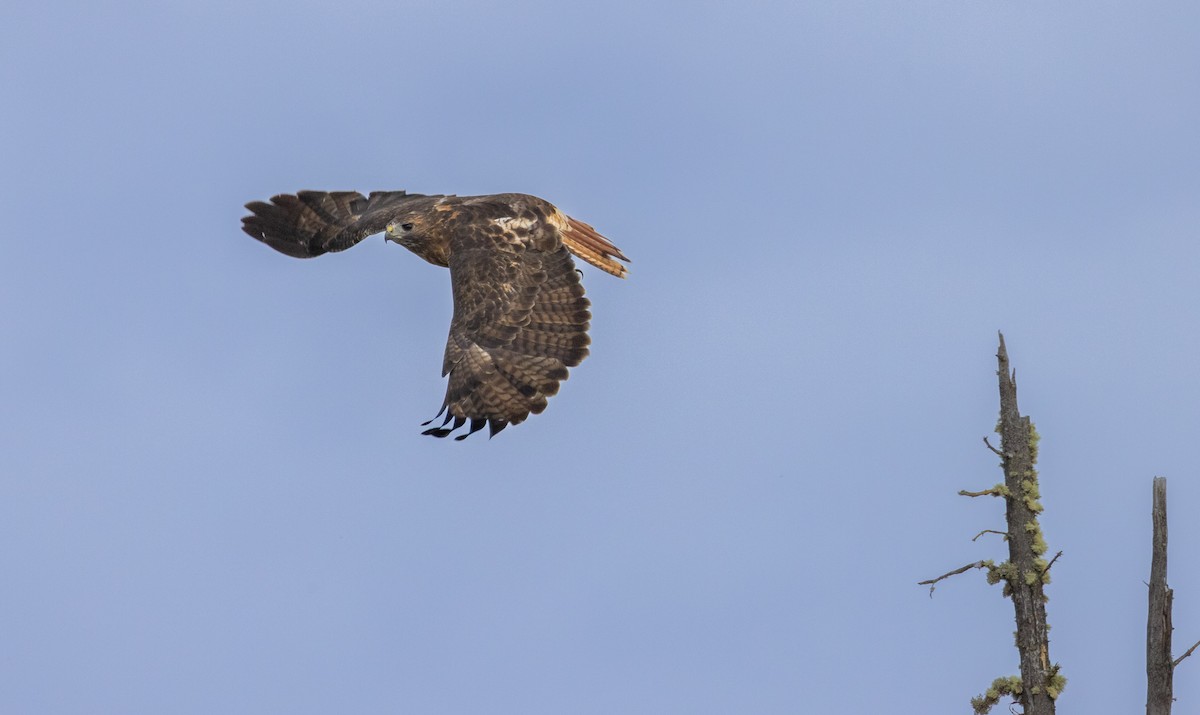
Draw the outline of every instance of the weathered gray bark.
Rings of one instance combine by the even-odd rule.
[[[1153,524],[1151,573],[1149,585],[1149,606],[1148,610],[1146,667],[1147,671],[1147,715],[1170,715],[1173,697],[1173,663],[1171,653],[1173,591],[1167,586],[1167,540],[1166,479],[1157,476],[1153,481],[1153,499],[1152,518]]]
[[[1020,415],[1017,403],[1015,374],[1010,368],[1004,337],[1000,334],[997,357],[1001,409],[996,431],[1001,435],[1001,449],[995,449],[985,437],[984,443],[1002,458],[1005,482],[981,491],[959,490],[960,495],[971,497],[1003,497],[1006,505],[1007,531],[983,530],[976,538],[988,532],[1004,535],[1009,547],[1009,559],[998,566],[991,559],[972,563],[938,577],[918,583],[930,586],[930,596],[937,582],[972,569],[986,569],[989,584],[1004,583],[1004,596],[1013,600],[1017,629],[1015,633],[1020,662],[1020,675],[997,678],[985,692],[970,701],[977,715],[987,714],[1003,697],[1012,697],[1023,706],[1023,715],[1054,715],[1056,699],[1067,683],[1056,663],[1051,665],[1044,588],[1049,581],[1049,570],[1062,552],[1048,562],[1043,557],[1048,548],[1037,519],[1042,510],[1036,466],[1039,438],[1030,419]]]
[[[1055,711],[1054,686],[1057,669],[1050,664],[1048,631],[1043,588],[1047,566],[1041,557],[1046,548],[1036,519],[1039,511],[1037,477],[1034,467],[1036,460],[1036,442],[1029,417],[1020,415],[1017,403],[1015,376],[1010,367],[1004,339],[1001,333],[997,352],[1000,401],[1000,421],[998,426],[1007,494],[1005,499],[1008,529],[1009,565],[1005,578],[1014,604],[1017,629],[1016,642],[1019,652],[1022,690],[1019,696],[1025,715],[1052,715]]]

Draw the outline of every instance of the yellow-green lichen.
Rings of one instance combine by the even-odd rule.
[[[987,579],[988,583],[994,585],[1002,580],[1006,582],[1013,580],[1017,575],[1017,569],[1015,565],[1009,561],[1005,561],[998,565],[995,565],[990,562],[984,562],[987,569]],[[1007,589],[1005,594],[1007,596]]]
[[[1001,697],[1007,696],[1018,697],[1022,691],[1022,684],[1019,676],[1015,675],[996,679],[983,695],[972,698],[971,703],[975,713],[979,715],[984,715],[989,712],[992,707],[998,703]]]
[[[1023,691],[1023,685],[1019,676],[1014,675],[995,679],[985,693],[972,699],[971,703],[974,711],[977,715],[985,715],[1002,698],[1008,696],[1018,700]],[[1037,694],[1044,692],[1052,699],[1056,699],[1065,688],[1067,680],[1060,672],[1061,665],[1055,664],[1051,669],[1049,676],[1045,684],[1031,689],[1031,693]]]
[[[1032,540],[1031,549],[1035,555],[1040,556],[1046,553],[1048,546],[1039,528],[1032,533]]]
[[[1052,699],[1056,699],[1065,687],[1067,683],[1067,679],[1059,672],[1061,667],[1057,662],[1053,667],[1046,688],[1047,695]]]

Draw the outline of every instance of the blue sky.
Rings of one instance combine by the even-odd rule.
[[[1005,330],[1024,409],[1040,427],[1045,536],[1060,558],[1049,590],[1053,656],[1069,679],[1062,707],[1085,713],[1142,708],[1151,477],[1168,477],[1177,654],[1200,636],[1200,535],[1197,473],[1200,227],[1200,13],[1192,3],[858,2],[818,3],[209,3],[11,4],[0,11],[0,195],[7,223],[0,298],[0,711],[16,713],[652,713],[965,711],[968,698],[1017,668],[1011,606],[976,573],[943,584],[932,599],[916,582],[980,558],[1003,558],[1004,546],[976,532],[1002,526],[1002,503],[955,496],[1000,481],[995,458],[980,442],[996,421],[995,331]],[[594,350],[541,415],[496,437],[456,444],[419,435],[444,395],[438,375],[450,311],[449,275],[378,239],[308,262],[279,255],[240,233],[243,203],[302,188],[539,194],[601,230],[634,260],[627,282],[585,268]],[[1176,672],[1180,711],[1200,703],[1200,661]]]

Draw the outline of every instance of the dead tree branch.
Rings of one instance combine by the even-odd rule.
[[[930,597],[932,598],[936,583],[952,576],[960,574],[972,569],[988,568],[990,563],[982,560],[964,566],[949,572],[933,579],[918,582],[918,585],[930,585]]]
[[[1054,564],[1064,553],[1060,550],[1042,570],[1041,573],[1044,574],[1048,573],[1050,569]]]
[[[1000,450],[991,445],[988,437],[984,435],[983,440],[988,449],[1000,457],[1005,458],[1006,454]]]
[[[957,495],[972,497],[980,497],[985,496],[1000,497],[1005,496],[1003,485],[996,485],[998,486],[976,492],[966,491],[968,490],[960,490]]]
[[[1172,663],[1172,667],[1176,667],[1186,658],[1192,655],[1194,651],[1196,651],[1199,646],[1200,648],[1200,640],[1194,644],[1182,655]]]
[[[974,537],[972,539],[973,542],[985,534],[990,533],[1000,535],[1007,541],[1008,536],[1007,532],[1004,532],[996,530],[985,529],[980,532]]]

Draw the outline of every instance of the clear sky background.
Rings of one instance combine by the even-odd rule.
[[[1200,391],[1196,366],[1200,350],[1200,12],[1195,3],[1031,2],[615,3],[7,3],[0,12],[0,204],[5,222],[0,281],[0,713],[632,713],[959,712],[996,677],[1017,672],[1011,605],[975,571],[943,584],[932,598],[916,582],[1007,549],[981,529],[1002,527],[1003,503],[955,496],[1002,479],[982,441],[996,422],[995,331],[1006,331],[1023,409],[1042,431],[1043,529],[1058,560],[1049,589],[1053,655],[1070,681],[1060,704],[1073,713],[1137,712],[1142,706],[1152,476],[1168,477],[1177,654],[1200,637]],[[601,230],[634,260],[627,282],[584,268],[593,308],[593,352],[541,415],[494,438],[454,443],[419,435],[442,401],[441,359],[451,307],[448,275],[377,237],[343,253],[301,262],[270,250],[239,231],[243,203],[305,188],[539,194]],[[1176,672],[1178,710],[1200,712],[1200,659]]]

